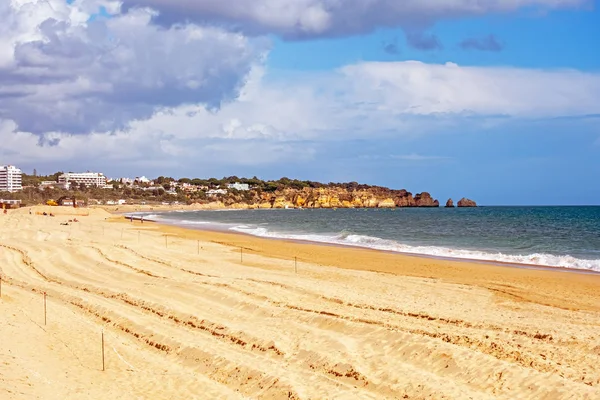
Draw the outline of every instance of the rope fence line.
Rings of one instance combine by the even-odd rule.
[[[166,250],[174,250],[174,246],[181,245],[188,242],[190,249],[194,249],[197,255],[201,255],[203,248],[201,245],[201,241],[197,239],[189,239],[183,238],[177,235],[161,234],[153,234],[145,232],[143,229],[136,228],[132,229],[124,227],[120,229],[110,229],[106,230],[104,225],[98,225],[83,223],[81,221],[76,223],[83,232],[86,228],[89,233],[97,232],[101,231],[104,237],[115,237],[121,242],[136,242],[141,245],[145,239],[150,239],[151,244],[160,245],[161,237],[164,237],[163,245]],[[304,259],[297,256],[284,257],[279,255],[273,258],[289,261],[294,270],[294,274],[298,274],[298,269],[301,262],[310,263],[310,260]],[[248,256],[257,255],[252,253],[251,249],[241,246],[237,246],[231,245],[232,251],[236,251],[235,248],[239,249],[239,263],[244,264]],[[178,240],[169,240],[169,238],[173,238]],[[189,252],[188,255],[193,253]]]
[[[115,346],[123,343],[124,339],[120,339],[111,332],[106,324],[96,325],[81,316],[65,301],[48,295],[47,292],[33,289],[35,293],[42,294],[44,324],[39,323],[24,309],[32,307],[33,302],[40,301],[36,296],[24,305],[18,306],[13,302],[9,303],[20,312],[33,324],[46,333],[50,335],[63,345],[73,356],[81,368],[89,370],[105,371],[104,350],[105,346],[115,354],[119,361],[123,363],[129,370],[157,376],[183,376],[198,377],[195,372],[157,372],[136,367],[121,354]],[[48,305],[52,305],[54,300],[61,304],[63,308],[68,310],[75,319],[85,325],[101,337],[100,343],[102,354],[102,368],[94,368],[86,365],[67,342],[61,339],[56,332],[52,331],[52,326],[48,326],[48,322],[53,322],[51,316],[48,318]],[[200,240],[183,238],[175,235],[148,233],[142,229],[121,227],[120,234],[117,225],[112,229],[106,229],[105,224],[98,225],[80,221],[70,222],[68,227],[59,227],[67,239],[72,241],[78,232],[100,232],[104,238],[117,240],[114,245],[125,242],[130,244],[135,241],[140,244],[147,238],[152,245],[160,246],[161,236],[164,236],[164,248],[174,252],[189,243],[189,248],[194,249],[197,255],[201,255],[203,248]],[[0,267],[0,302],[2,301],[3,285],[27,292],[26,288],[10,284],[10,279],[3,279],[2,269]],[[265,256],[260,254],[252,254],[251,249],[239,246],[240,256],[239,263],[243,265],[244,261],[248,262],[248,256]],[[290,261],[295,273],[298,274],[298,262],[302,260],[296,256],[288,258],[279,256],[275,258]],[[177,241],[169,241],[169,238],[177,238]],[[231,251],[236,251],[235,246],[227,246],[232,247]],[[59,383],[50,382],[55,386]],[[49,382],[44,376],[40,377]],[[253,313],[259,313],[258,309]],[[142,357],[144,361],[149,362]],[[90,318],[98,318],[94,316]]]
[[[35,302],[39,302],[40,300],[34,296],[33,298],[23,306],[15,305],[15,302],[10,302],[11,306],[24,315],[30,322],[36,326],[41,330],[46,333],[51,335],[67,349],[70,350],[69,351],[77,361],[82,368],[90,369],[89,367],[85,366],[81,359],[77,355],[68,343],[64,341],[53,332],[49,330],[45,322],[43,326],[41,323],[36,322],[36,319],[26,311],[24,307],[28,308]],[[46,297],[45,292],[43,292],[44,298]]]
[[[193,379],[198,379],[198,373],[193,371],[184,370],[188,368],[182,365],[175,365],[183,371],[175,372],[159,372],[146,368],[142,368],[136,367],[121,354],[115,346],[121,345],[130,338],[119,338],[107,329],[112,326],[105,324],[95,325],[87,319],[78,314],[69,304],[69,302],[65,302],[60,299],[47,295],[47,299],[53,299],[65,309],[69,311],[69,319],[73,318],[87,327],[93,332],[100,333],[101,339],[100,344],[103,350],[105,346],[114,353],[119,360],[130,372],[140,372],[148,376],[163,377],[177,377]],[[36,308],[35,303],[40,301],[39,297],[34,295],[31,299],[24,304],[17,305],[14,297],[10,303],[10,307],[15,309],[25,316],[27,320],[45,333],[50,335],[64,346],[70,352],[81,368],[91,371],[104,372],[104,352],[98,351],[101,355],[101,359],[99,363],[103,367],[91,367],[85,364],[72,347],[66,341],[61,339],[57,332],[52,331],[52,327],[43,325],[39,322],[26,310]],[[22,365],[23,368],[45,382],[54,386],[59,386],[62,384],[49,379],[24,365]],[[27,294],[30,290],[15,284],[7,284],[11,289],[22,291]],[[33,293],[44,295],[45,292],[33,289]],[[143,361],[149,363],[153,362],[144,357],[140,356]],[[96,316],[92,316],[93,319],[101,317]],[[111,342],[106,342],[107,338]],[[54,324],[58,324],[57,320]]]

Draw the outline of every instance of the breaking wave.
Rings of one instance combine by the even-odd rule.
[[[413,246],[400,243],[396,241],[369,236],[352,234],[345,231],[335,235],[313,234],[290,234],[274,232],[262,227],[251,227],[244,225],[228,228],[234,231],[255,236],[279,239],[285,239],[351,246],[409,254],[420,255],[443,258],[448,258],[517,264],[522,264],[547,267],[556,267],[580,269],[600,272],[600,260],[592,260],[580,259],[567,255],[537,254],[513,255],[472,250],[454,249],[446,247],[428,246]]]

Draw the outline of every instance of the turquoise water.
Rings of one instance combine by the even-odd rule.
[[[453,209],[348,209],[326,210],[241,210],[174,212],[146,215],[149,219],[190,227],[230,230],[263,237],[294,239],[357,246],[384,250],[444,257],[450,257],[586,269],[600,272],[600,207],[488,207]]]

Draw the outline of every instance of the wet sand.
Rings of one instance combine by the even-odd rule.
[[[0,324],[0,398],[35,398],[212,398],[313,399],[338,398],[484,399],[488,398],[587,399],[600,398],[600,276],[413,257],[376,251],[257,238],[246,235],[184,229],[150,223],[130,222],[100,210],[78,211],[80,222],[62,226],[75,210],[53,207],[56,217],[31,216],[24,208],[0,217],[0,268],[3,280],[0,310],[6,323]],[[101,370],[100,335],[105,330],[106,371]],[[48,323],[44,326],[42,291],[47,293]]]

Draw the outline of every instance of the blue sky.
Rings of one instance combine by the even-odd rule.
[[[495,15],[438,22],[427,31],[436,35],[440,40],[444,48],[436,51],[423,51],[407,46],[403,29],[382,29],[367,35],[309,41],[289,42],[273,37],[275,44],[268,63],[275,69],[329,69],[360,61],[383,61],[416,60],[437,63],[450,61],[463,65],[491,66],[502,65],[531,68],[572,68],[597,71],[600,67],[600,54],[598,42],[600,35],[600,10],[555,11],[540,15],[530,12],[523,12],[507,15]],[[490,34],[494,34],[504,46],[501,52],[462,50],[458,44],[468,37],[483,37]],[[389,54],[384,50],[385,44],[396,43],[400,54]]]
[[[0,29],[0,140],[0,163],[16,164],[26,171],[51,172],[59,170],[100,170],[110,176],[254,176],[273,180],[283,176],[329,182],[354,181],[406,189],[414,193],[428,191],[441,201],[468,196],[483,204],[600,204],[600,14],[596,0],[518,0],[511,2],[474,3],[466,0],[403,2],[376,0],[372,2],[317,0],[225,0],[218,3],[207,0],[73,0],[30,0],[0,4],[0,18],[6,22]]]

